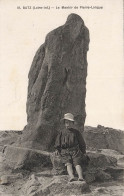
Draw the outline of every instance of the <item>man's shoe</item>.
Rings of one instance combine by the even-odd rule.
[[[70,182],[76,181],[76,179],[74,178],[70,178],[69,181]]]
[[[78,178],[78,181],[86,181],[82,178]]]

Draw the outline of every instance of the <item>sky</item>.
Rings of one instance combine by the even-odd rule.
[[[81,16],[89,30],[90,34],[90,41],[88,55],[88,66],[86,104],[86,111],[87,115],[85,125],[96,126],[99,124],[105,126],[124,130],[124,77],[123,54],[123,0],[75,0],[77,1],[69,0],[70,1],[64,0],[63,1],[57,0],[52,1],[48,0],[0,0],[0,26],[1,24],[0,33],[0,130],[21,130],[27,123],[26,107],[28,78],[28,74],[34,55],[41,44],[44,43],[46,35],[52,30],[65,23],[68,15],[72,13],[75,13]],[[92,6],[103,7],[99,9],[94,8]],[[62,9],[62,6],[68,7],[69,6],[73,8],[66,8]],[[47,8],[40,9],[45,6]],[[28,9],[23,9],[27,6]]]

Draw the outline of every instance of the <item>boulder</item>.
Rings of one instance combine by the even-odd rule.
[[[112,176],[108,173],[104,171],[102,170],[104,169],[99,168],[98,169],[86,170],[88,171],[84,173],[86,182],[88,183],[97,182],[104,182],[110,180],[112,180]]]
[[[42,176],[40,177],[38,177],[34,175],[31,176],[31,177],[23,187],[23,191],[24,190],[26,195],[35,196],[47,196],[52,195],[50,196],[59,195],[80,195],[84,193],[90,192],[90,190],[89,185],[85,182],[73,181],[75,182],[69,182],[69,179],[67,175],[56,176],[52,177],[49,179]]]
[[[18,137],[20,137],[22,133],[22,131],[7,130],[5,131],[0,131],[0,152],[4,151],[3,150],[4,145],[11,145],[15,143],[17,141]]]
[[[90,159],[89,163],[90,164],[86,165],[82,163],[83,173],[85,179],[87,183],[90,183],[95,181],[99,182],[100,181],[104,182],[105,181],[112,180],[113,178],[116,179],[121,175],[123,174],[124,170],[124,168],[120,167],[117,166],[117,160],[115,157],[107,155],[101,154],[100,152],[94,151],[95,152],[91,151],[93,152],[87,152],[87,154]],[[61,157],[59,156],[52,156],[51,159],[53,166],[52,174],[54,175],[58,175],[67,174],[67,172],[66,168],[62,162]],[[75,171],[75,175],[77,175],[76,173]]]
[[[110,180],[110,182],[102,183],[97,184],[97,186],[93,186],[92,189],[92,194],[90,195],[86,195],[89,196],[122,196],[124,192],[124,188],[123,184],[120,183],[116,181],[117,182],[113,181],[111,182]]]
[[[89,152],[87,153],[90,159],[90,161],[88,165],[88,169],[90,170],[90,168],[105,168],[109,166],[117,166],[117,159],[108,155],[106,155],[99,153],[95,151],[93,152]]]
[[[30,196],[36,192],[37,190],[41,185],[41,183],[39,182],[37,177],[33,174],[32,174],[28,179],[26,183],[24,184],[23,189],[23,193],[27,195],[31,195]]]
[[[45,40],[45,43],[41,45],[35,55],[28,75],[29,79],[28,89],[27,104],[27,120],[28,122],[23,131],[23,133],[16,143],[16,146],[21,146],[33,149],[52,151],[56,136],[60,127],[62,127],[60,120],[63,117],[64,113],[70,112],[74,114],[76,122],[75,127],[79,129],[82,133],[83,131],[86,114],[85,109],[86,83],[87,69],[87,54],[89,42],[89,32],[82,18],[76,14],[70,14],[67,19],[66,23],[64,25],[57,28],[48,33]],[[12,148],[6,152],[6,158],[8,163],[12,161],[21,165],[23,164],[32,167],[31,162],[35,158],[31,156],[29,161],[29,152],[20,154],[16,149]],[[8,152],[9,153],[16,156],[9,156]]]
[[[86,126],[84,132],[84,136],[88,149],[92,150],[93,149],[111,149],[119,152],[123,154],[124,154],[124,131],[102,126],[100,125],[99,124],[96,128],[94,127]]]
[[[116,158],[118,161],[122,159],[124,159],[124,155],[119,152],[115,150],[109,149],[99,149],[96,151],[100,153],[101,154],[102,154]]]
[[[37,150],[26,148],[19,146],[21,147],[13,146],[6,146],[4,150],[4,161],[8,168],[11,169],[15,170],[24,169],[31,171],[37,164],[37,168],[38,166],[39,170],[42,170],[42,168],[49,167],[51,167],[52,166],[50,157],[50,153],[49,153],[45,151]],[[22,162],[20,160],[20,156],[23,157]],[[9,160],[9,162],[5,161],[8,160]],[[15,161],[15,160],[17,160],[16,164]],[[25,162],[26,160],[26,164],[24,164]],[[27,158],[27,160],[24,159]],[[28,153],[28,157],[27,155]],[[13,160],[12,158],[13,156]]]
[[[4,175],[0,177],[0,185],[5,185],[13,183],[20,178],[23,178],[23,175],[21,174],[17,174],[13,175]]]
[[[6,160],[4,154],[0,152],[0,177],[6,175],[11,175],[12,171],[13,170],[9,168],[8,164],[6,164]]]
[[[66,171],[65,165],[62,161],[62,160],[61,156],[57,155],[59,156],[55,156],[54,154],[51,154],[50,159],[51,157],[52,167],[53,165],[52,174],[55,175],[60,175],[67,174],[67,169]]]

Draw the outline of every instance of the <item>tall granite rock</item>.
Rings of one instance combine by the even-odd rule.
[[[35,149],[51,151],[58,131],[60,127],[60,120],[64,114],[69,112],[74,114],[76,122],[75,126],[81,131],[83,131],[86,114],[85,109],[86,84],[87,68],[87,54],[89,42],[89,32],[83,21],[81,17],[76,14],[70,14],[67,19],[66,23],[62,26],[61,26],[47,34],[44,44],[40,46],[34,57],[29,73],[28,97],[27,98],[27,119],[28,123],[24,129],[21,139],[17,143],[21,146]],[[26,155],[20,155],[20,161],[21,159],[25,160]]]

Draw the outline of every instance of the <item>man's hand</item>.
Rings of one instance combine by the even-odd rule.
[[[54,153],[55,156],[59,156],[60,154],[58,150],[57,149]]]

